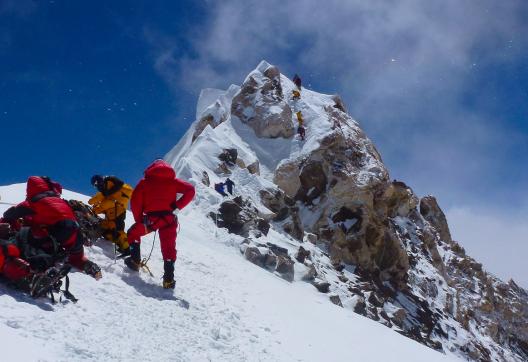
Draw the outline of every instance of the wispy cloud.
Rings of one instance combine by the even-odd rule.
[[[482,263],[488,271],[493,273],[505,280],[512,278],[523,287],[528,289],[528,274],[526,270],[526,255],[528,255],[528,221],[523,213],[510,213],[506,214],[500,211],[496,211],[458,207],[448,210],[447,215],[453,237],[457,240],[461,240],[468,253]]]

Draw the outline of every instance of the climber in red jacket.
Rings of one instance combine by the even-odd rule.
[[[71,208],[67,202],[61,198],[62,186],[58,183],[45,176],[32,176],[28,178],[26,192],[26,200],[16,206],[9,209],[5,212],[1,221],[9,223],[17,229],[23,225],[31,227],[28,243],[37,248],[55,257],[63,253],[69,264],[83,271],[97,279],[101,278],[101,271],[99,267],[85,257],[82,237],[79,231],[79,225]],[[17,221],[22,219],[22,225]]]
[[[162,160],[156,160],[144,171],[144,177],[138,184],[133,192],[130,203],[135,223],[128,231],[128,237],[131,255],[125,259],[125,264],[130,268],[136,271],[142,266],[140,248],[140,241],[141,237],[153,231],[159,231],[160,244],[164,265],[163,287],[173,289],[175,285],[174,276],[174,265],[177,256],[176,243],[178,220],[175,214],[191,202],[195,194],[195,189],[193,185],[177,178],[174,170],[171,166]],[[183,194],[179,199],[178,194]]]

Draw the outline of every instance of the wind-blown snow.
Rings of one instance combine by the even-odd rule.
[[[241,258],[232,235],[220,230],[215,234],[212,221],[204,218],[201,210],[194,202],[180,214],[181,229],[178,241],[178,260],[176,264],[177,289],[174,293],[161,289],[162,263],[157,240],[149,266],[156,277],[128,271],[120,260],[114,264],[112,246],[103,240],[87,250],[88,256],[102,267],[104,275],[99,282],[79,272],[71,273],[71,290],[79,300],[76,305],[68,301],[52,306],[47,299],[34,300],[17,291],[0,286],[0,339],[2,343],[2,360],[33,361],[123,360],[140,361],[332,361],[348,358],[363,361],[443,361],[450,359],[375,322],[329,303],[326,296],[313,292],[314,287],[306,283],[290,283],[257,267]],[[0,187],[1,202],[14,203],[23,200],[25,184]],[[153,242],[153,235],[143,239],[142,254],[147,255]],[[85,196],[64,190],[64,197],[86,200]],[[205,194],[199,196],[198,204],[204,204]],[[190,303],[188,309],[183,306],[180,298]],[[4,211],[9,205],[0,204],[0,212]],[[133,222],[128,214],[127,225]]]

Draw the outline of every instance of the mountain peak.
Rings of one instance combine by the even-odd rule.
[[[403,182],[389,179],[389,174],[374,144],[349,114],[339,96],[322,94],[298,86],[280,72],[277,67],[263,61],[245,79],[241,86],[233,86],[227,91],[203,91],[199,102],[196,121],[188,133],[166,157],[178,171],[195,182],[201,196],[200,206],[210,226],[228,231],[246,259],[292,282],[308,281],[320,292],[327,293],[331,302],[377,321],[434,349],[472,359],[519,361],[528,358],[528,331],[518,327],[518,319],[528,323],[528,296],[484,271],[481,265],[466,255],[461,246],[451,238],[447,221],[435,198],[430,195],[421,199]],[[218,192],[227,177],[235,182],[237,198],[226,198]]]
[[[273,66],[265,60],[262,60],[258,65],[255,70],[256,70],[262,73],[266,73],[264,72],[269,68]]]

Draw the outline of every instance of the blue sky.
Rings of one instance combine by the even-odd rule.
[[[24,181],[30,174],[47,174],[74,190],[90,193],[89,177],[95,173],[114,173],[134,185],[151,159],[164,155],[178,140],[193,120],[196,101],[201,87],[225,87],[239,82],[264,58],[289,76],[298,71],[307,87],[326,93],[340,93],[351,112],[377,145],[394,178],[405,181],[419,194],[435,194],[447,212],[456,235],[486,263],[496,263],[498,272],[523,273],[521,265],[513,272],[504,260],[494,261],[501,247],[517,255],[519,250],[528,251],[528,37],[528,2],[520,0],[369,1],[305,0],[295,2],[230,0],[226,1],[62,1],[0,0],[0,118],[3,156],[0,184]]]
[[[193,114],[195,96],[190,96],[187,91],[178,92],[177,97],[156,72],[151,48],[144,36],[144,28],[150,23],[162,23],[165,31],[179,33],[189,26],[200,9],[190,3],[172,7],[168,13],[164,6],[147,6],[145,2],[113,2],[111,7],[102,1],[97,5],[85,6],[79,1],[0,1],[0,121],[3,131],[2,149],[10,155],[4,158],[0,180],[1,184],[24,181],[30,174],[47,174],[63,182],[66,187],[91,193],[90,176],[95,173],[115,173],[135,184],[145,165],[154,158],[162,156],[175,144],[191,120],[182,118]]]

